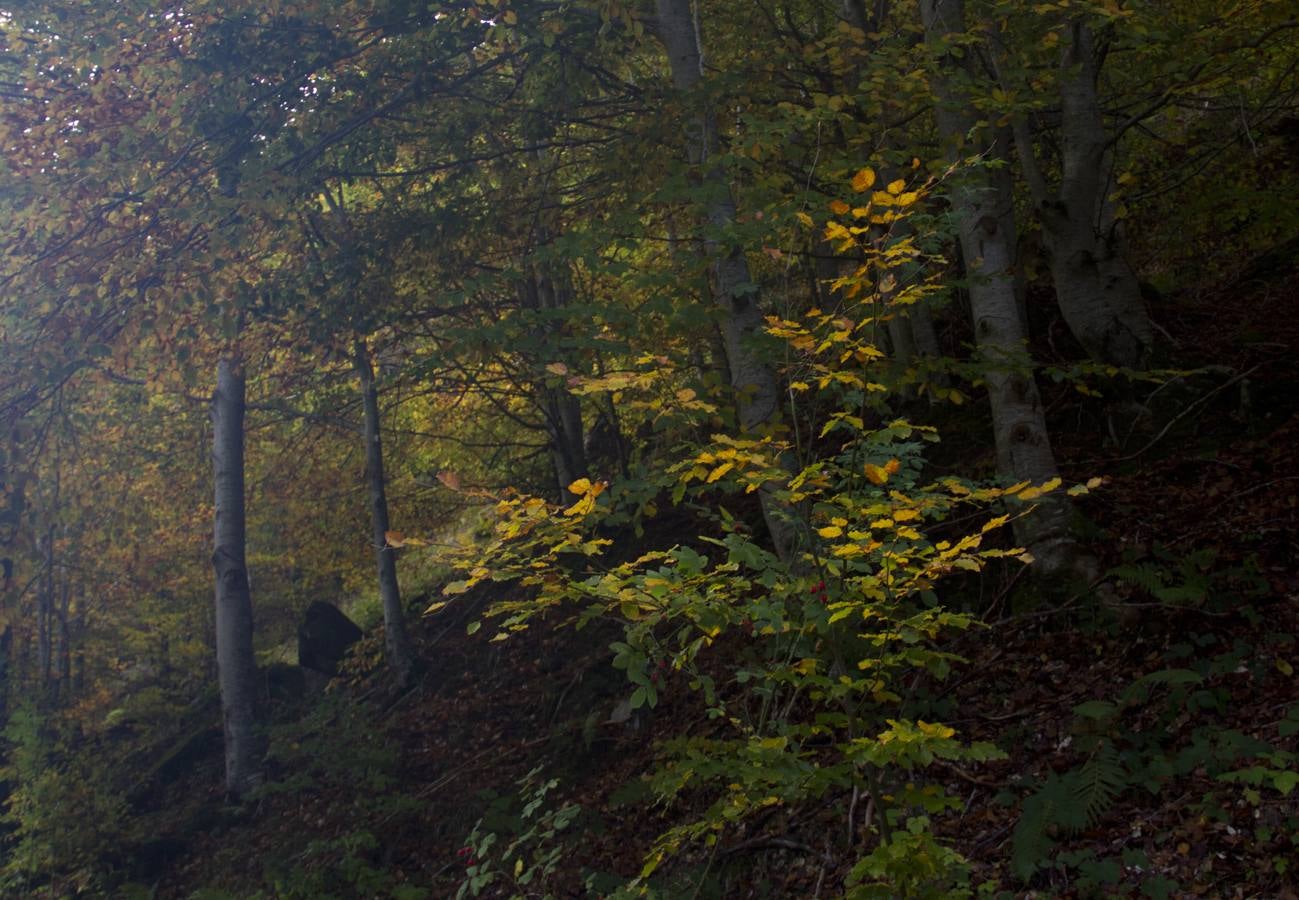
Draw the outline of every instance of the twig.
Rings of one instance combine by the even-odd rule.
[[[825,851],[822,857],[822,863],[818,873],[816,884],[814,889],[813,900],[819,900],[821,890],[826,873],[828,867],[833,860],[830,851],[830,841],[828,837],[825,840]]]
[[[1106,462],[1121,462],[1136,459],[1142,455],[1163,439],[1176,424],[1218,394],[1248,377],[1266,363],[1259,363],[1244,372],[1239,374],[1208,392],[1168,422],[1160,432],[1147,444],[1132,454],[1106,460]]]
[[[1000,782],[983,779],[968,773],[955,764],[948,761],[939,760],[940,764],[946,769],[962,779],[972,784],[992,788],[1002,788],[1007,786],[1007,782]]]
[[[720,852],[725,856],[754,849],[773,847],[808,853],[814,852],[812,848],[799,842],[786,838],[775,836],[757,836]]]

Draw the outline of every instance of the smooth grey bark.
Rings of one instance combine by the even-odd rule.
[[[254,658],[252,605],[245,550],[246,529],[245,522],[244,423],[246,397],[245,378],[240,360],[223,356],[218,363],[216,388],[211,400],[215,511],[213,564],[215,579],[216,652],[224,733],[226,793],[233,799],[240,799],[261,782],[262,738],[258,728],[256,663]]]
[[[1049,185],[1036,156],[1029,124],[1022,116],[1014,122],[1015,143],[1042,227],[1043,239],[1062,318],[1093,360],[1131,368],[1143,368],[1153,342],[1153,332],[1142,298],[1137,277],[1123,255],[1121,233],[1110,194],[1113,163],[1097,90],[1098,59],[1091,27],[1079,18],[1070,23],[1061,59],[1061,171],[1059,185]]]
[[[735,222],[738,211],[723,169],[708,164],[717,142],[716,117],[711,109],[703,106],[687,125],[687,152],[690,162],[701,167],[701,188],[707,197],[705,213],[709,227],[703,242],[705,252],[713,261],[715,303],[721,308],[721,327],[740,431],[751,434],[776,421],[782,397],[776,374],[751,344],[764,328],[757,287],[752,281],[747,261],[740,247],[725,247],[718,236]],[[658,35],[667,53],[674,87],[684,93],[697,88],[703,79],[703,51],[691,0],[656,0]],[[770,483],[759,492],[764,518],[779,557],[792,560],[798,542],[796,525],[775,497],[775,488]]]
[[[409,686],[415,667],[415,657],[407,632],[396,567],[395,549],[389,543],[387,537],[390,527],[377,385],[371,360],[363,340],[357,339],[354,349],[354,363],[360,385],[364,410],[364,437],[366,452],[366,477],[379,588],[384,618],[385,647],[388,663],[401,687]]]
[[[56,683],[57,699],[60,703],[65,703],[72,698],[71,663],[71,647],[72,637],[70,616],[71,612],[71,579],[65,575],[61,588],[61,599],[57,614],[59,626],[60,645],[59,658],[59,677]]]
[[[1020,235],[1014,202],[1015,180],[1010,165],[1000,165],[990,170],[997,201],[997,216],[1011,254],[1010,261],[1018,313],[1023,333],[1027,336],[1031,335],[1027,305],[1027,289],[1028,283],[1020,257]],[[995,130],[993,159],[1009,162],[1014,153],[1015,142],[1012,129],[1002,126]]]
[[[13,632],[12,625],[6,624],[0,634],[0,727],[8,723],[8,718],[10,687],[10,673],[13,656]]]
[[[43,568],[38,600],[38,673],[41,702],[45,703],[54,701],[52,678],[55,608],[58,585],[56,562],[56,520],[59,514],[61,498],[61,447],[56,437],[54,445],[53,464],[53,476],[46,514],[46,530],[38,539],[38,548],[43,554]],[[58,404],[62,405],[61,393]]]
[[[1005,197],[999,196],[996,183],[985,164],[970,169],[952,188],[951,202],[967,273],[977,352],[989,394],[999,473],[1007,480],[1043,483],[1056,477],[1057,469],[1017,305],[1012,272],[1013,250],[1003,224]],[[949,37],[965,32],[963,0],[921,0],[921,13],[927,42],[939,55],[939,70],[933,79],[938,130],[954,161],[973,153],[992,153],[996,136],[977,133],[967,104],[952,83],[961,61],[945,52]],[[1033,514],[1015,519],[1016,538],[1034,555],[1038,572],[1049,575],[1074,572],[1091,578],[1089,558],[1081,550],[1072,533],[1073,508],[1063,490],[1044,494]],[[968,135],[981,144],[971,147],[961,146]]]
[[[49,699],[51,686],[53,636],[53,614],[56,588],[55,563],[55,528],[52,521],[40,539],[39,545],[44,557],[41,584],[38,597],[38,642],[38,672],[40,693],[43,703]],[[58,479],[56,474],[56,498]]]

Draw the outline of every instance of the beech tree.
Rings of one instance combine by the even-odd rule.
[[[388,660],[401,686],[409,686],[414,669],[415,658],[406,630],[405,615],[397,575],[395,549],[390,539],[390,528],[378,392],[373,365],[364,338],[358,338],[354,344],[354,363],[362,397],[364,412],[365,470],[379,589],[384,618],[384,636]]]
[[[246,560],[244,449],[245,379],[243,364],[237,353],[221,357],[217,369],[217,384],[211,402],[215,504],[213,564],[216,583],[216,649],[225,742],[225,781],[227,793],[236,798],[243,797],[261,781],[262,741],[257,729],[257,676],[253,645],[252,602]]]
[[[1145,367],[1154,338],[1136,275],[1127,259],[1113,192],[1116,185],[1114,141],[1105,126],[1099,94],[1100,64],[1103,54],[1085,14],[1075,14],[1064,25],[1059,74],[1060,153],[1058,185],[1050,185],[1026,117],[1014,117],[1015,145],[1041,227],[1058,304],[1069,329],[1096,361],[1137,369]]]
[[[988,390],[999,472],[1010,481],[1058,482],[1058,473],[1015,292],[1012,267],[1015,252],[1003,223],[1012,200],[993,180],[986,165],[1000,161],[995,157],[996,136],[968,114],[969,100],[959,89],[967,63],[953,51],[966,31],[964,0],[921,0],[920,9],[927,44],[937,60],[932,85],[937,103],[934,113],[940,134],[948,146],[952,161],[973,163],[952,188],[950,197],[967,276],[975,339]],[[1068,572],[1088,561],[1074,537],[1072,505],[1061,490],[1043,496],[1034,514],[1016,520],[1017,535],[1029,549],[1041,570],[1050,574]]]
[[[741,432],[751,432],[777,423],[783,394],[774,371],[754,345],[763,321],[760,290],[753,281],[742,247],[728,245],[724,234],[737,218],[736,204],[724,172],[711,158],[717,148],[717,115],[699,91],[705,75],[704,52],[699,42],[700,25],[696,17],[697,7],[687,0],[656,0],[657,28],[668,57],[673,84],[695,108],[687,120],[685,139],[688,158],[701,172],[704,213],[708,224],[703,247],[712,260],[715,300],[719,307],[727,361]],[[762,489],[763,516],[779,555],[792,558],[798,541],[796,529],[770,487]]]

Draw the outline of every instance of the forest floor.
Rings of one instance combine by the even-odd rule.
[[[1299,563],[1294,536],[1299,526],[1299,275],[1164,303],[1154,314],[1169,339],[1233,374],[1176,379],[1155,395],[1164,412],[1120,450],[1106,444],[1099,421],[1059,427],[1061,454],[1070,478],[1107,477],[1083,508],[1123,607],[1105,609],[1080,596],[1048,607],[1027,605],[1023,582],[1012,573],[964,585],[964,601],[990,624],[948,647],[969,660],[930,699],[934,714],[969,739],[993,741],[1009,758],[977,767],[941,764],[929,770],[964,806],[937,821],[938,832],[972,863],[972,885],[996,885],[1010,896],[1299,897],[1299,793],[1260,775],[1224,781],[1224,771],[1247,769],[1262,743],[1287,753],[1299,752]],[[218,806],[219,754],[196,764],[154,814],[155,835],[179,834],[154,896],[189,897],[200,884],[225,891],[208,896],[453,896],[464,877],[466,839],[481,815],[507,830],[519,823],[508,802],[518,782],[539,765],[560,783],[546,803],[573,802],[583,810],[567,832],[577,838],[557,859],[559,896],[598,896],[605,880],[636,875],[655,836],[682,817],[682,809],[651,809],[642,801],[641,778],[655,766],[658,735],[707,732],[702,709],[683,684],[650,713],[619,715],[626,681],[609,666],[608,635],[575,631],[550,620],[499,644],[464,633],[468,601],[421,620],[416,633],[429,667],[417,689],[394,697],[371,665],[380,650],[377,636],[365,639],[352,677],[336,682],[331,693],[363,702],[326,704],[306,723],[282,725],[275,776],[286,788],[269,792],[252,814],[193,827],[195,808]],[[702,885],[698,897],[833,897],[869,836],[850,796],[827,796],[820,805],[770,811],[725,834],[717,848],[685,853],[670,876]],[[1023,804],[1051,774],[1079,770],[1101,737],[1119,754],[1112,790],[1090,824],[1073,829],[1046,821],[1035,835],[1020,824]],[[1055,861],[1020,880],[1015,857],[1034,842]],[[1231,316],[1218,312],[1229,291]]]

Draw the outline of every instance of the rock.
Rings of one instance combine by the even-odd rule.
[[[338,665],[350,647],[362,637],[362,630],[336,607],[331,604],[316,600],[310,605],[298,630],[298,644],[299,666],[334,677],[338,671]]]

